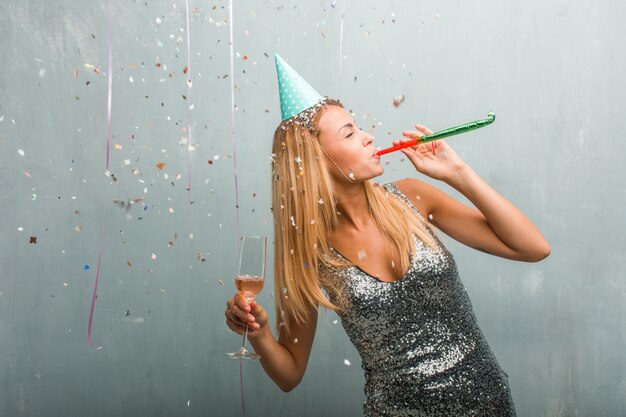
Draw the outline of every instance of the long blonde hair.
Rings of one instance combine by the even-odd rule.
[[[283,327],[288,336],[291,330],[289,324],[292,320],[299,324],[307,320],[306,314],[310,306],[321,306],[334,310],[340,310],[342,306],[333,304],[324,294],[320,286],[319,267],[321,263],[337,266],[351,264],[346,260],[340,260],[332,255],[328,234],[339,226],[338,215],[331,177],[327,168],[324,152],[317,138],[317,126],[320,118],[327,106],[332,105],[343,107],[338,101],[328,100],[314,115],[310,129],[292,119],[282,122],[275,131],[272,153],[272,206],[275,228],[274,276],[277,327]],[[435,248],[434,239],[425,228],[421,220],[401,202],[366,180],[363,185],[371,215],[379,228],[392,244],[400,258],[399,266],[401,270],[408,270],[411,255],[414,250],[413,233],[430,247]],[[324,282],[326,286],[338,287],[335,283]]]

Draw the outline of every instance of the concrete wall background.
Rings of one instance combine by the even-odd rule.
[[[231,135],[229,12],[227,2],[191,2],[190,35],[192,94],[186,98],[187,38],[184,1],[113,2],[113,82],[110,169],[116,180],[105,176],[108,55],[106,2],[3,0],[0,9],[0,210],[0,416],[240,416],[239,365],[222,357],[240,342],[223,324],[224,302],[232,294],[237,230]],[[239,220],[241,233],[272,235],[270,204],[270,138],[280,118],[273,55],[279,53],[322,94],[340,98],[382,147],[419,121],[435,130],[482,118],[492,109],[499,119],[490,127],[448,141],[473,168],[539,226],[552,246],[552,255],[540,264],[522,264],[491,257],[446,240],[455,257],[482,328],[510,380],[519,416],[626,416],[626,250],[624,136],[626,52],[626,5],[616,1],[388,1],[329,1],[235,2],[233,16]],[[358,356],[332,312],[321,317],[309,368],[301,386],[287,396],[274,386],[257,364],[243,364],[248,416],[360,416],[364,382]],[[103,246],[99,289],[93,326],[94,353],[87,347],[87,322],[101,241]],[[383,182],[416,175],[399,154],[388,157]],[[272,310],[271,250],[267,286],[258,300]],[[189,154],[184,141],[190,104],[194,150]],[[144,198],[126,211],[113,201]],[[185,188],[191,165],[191,202]],[[396,109],[392,99],[402,94],[406,100]]]

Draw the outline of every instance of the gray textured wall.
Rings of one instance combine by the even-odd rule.
[[[191,2],[191,96],[187,100],[185,6],[183,1],[114,1],[111,169],[117,181],[105,176],[107,69],[107,1],[2,0],[0,7],[0,349],[0,416],[240,416],[239,365],[222,357],[240,342],[223,324],[224,301],[232,294],[237,233],[231,133],[228,2]],[[626,416],[626,249],[624,141],[622,116],[626,111],[626,4],[615,0],[577,1],[330,1],[234,2],[236,132],[241,232],[271,234],[269,163],[271,135],[280,118],[273,55],[280,52],[320,93],[341,98],[361,125],[372,129],[382,146],[419,121],[436,130],[480,118],[493,109],[499,119],[489,128],[448,140],[473,168],[538,224],[552,246],[552,255],[540,264],[522,264],[491,257],[446,240],[455,256],[483,330],[510,381],[519,416]],[[331,312],[321,318],[309,368],[301,386],[287,396],[275,388],[256,363],[243,364],[248,416],[359,416],[361,411],[363,379],[358,356]],[[100,287],[93,326],[94,353],[87,346],[87,323],[101,240],[103,244]],[[407,161],[396,155],[387,157],[383,181],[415,175]],[[192,109],[191,201],[187,195],[188,151],[180,139],[186,137],[187,109]],[[146,201],[126,211],[112,201],[141,197]],[[267,288],[258,299],[271,310],[271,261]],[[341,11],[346,8],[340,72]],[[395,109],[392,98],[404,94],[407,100]]]

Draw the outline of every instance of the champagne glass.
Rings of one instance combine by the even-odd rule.
[[[263,289],[266,264],[266,237],[262,236],[254,236],[242,235],[240,245],[237,272],[235,279],[236,288],[241,292],[248,304],[252,301],[259,292]],[[247,323],[246,325],[240,349],[235,352],[227,353],[226,356],[232,359],[259,359],[260,355],[250,352],[245,348],[248,329]]]

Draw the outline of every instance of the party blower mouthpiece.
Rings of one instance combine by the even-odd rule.
[[[376,155],[380,156],[389,153],[408,147],[430,142],[466,132],[484,127],[495,121],[495,112],[490,112],[487,119],[479,120],[471,122],[465,124],[450,128],[414,139],[407,142],[378,151]]]

